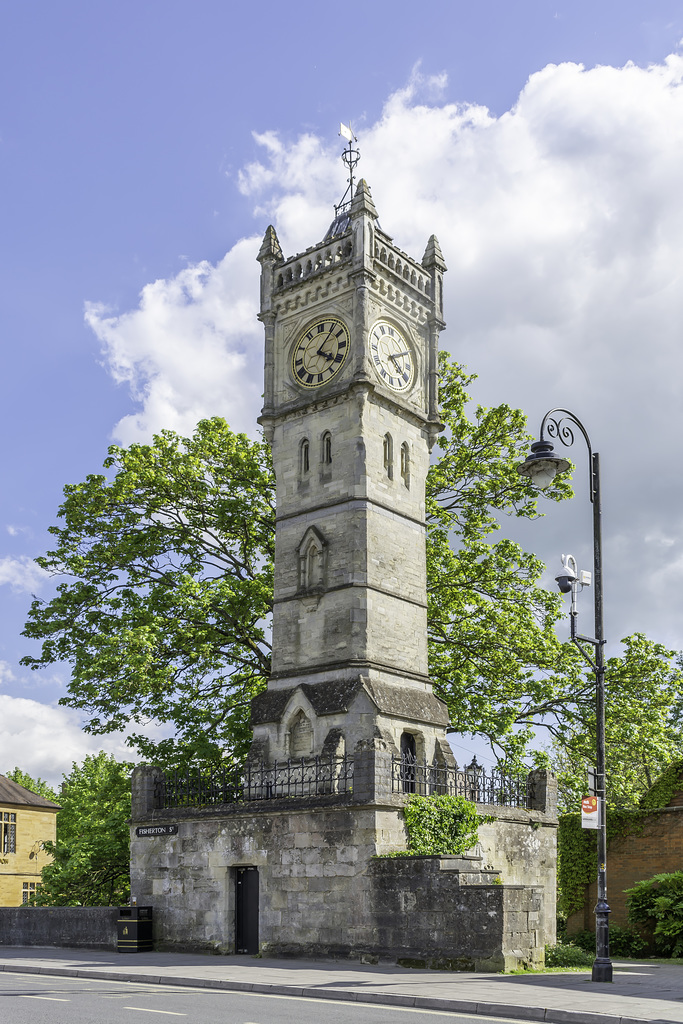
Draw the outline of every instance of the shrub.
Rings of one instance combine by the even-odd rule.
[[[426,797],[412,795],[404,808],[405,823],[408,836],[408,854],[415,855],[461,854],[472,848],[478,840],[478,825],[493,819],[478,815],[475,804],[459,796],[443,794]]]
[[[571,936],[571,938],[567,940],[585,951],[585,952],[595,954],[596,941],[594,932],[587,930],[583,930]]]
[[[637,958],[650,953],[650,945],[648,940],[632,928],[625,928],[615,925],[611,925],[609,930],[610,952],[611,956]]]
[[[572,942],[546,946],[545,953],[545,967],[590,967],[594,959],[594,954],[590,954],[580,947]]]
[[[665,956],[680,956],[683,952],[683,870],[668,874],[659,874],[638,883],[626,892],[629,911],[629,921],[633,923],[643,925],[653,933],[655,949]]]

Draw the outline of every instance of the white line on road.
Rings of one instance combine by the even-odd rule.
[[[53,1001],[60,1001],[67,1002],[72,1000],[68,999],[54,997],[50,997],[35,995],[21,995],[22,998],[37,999]]]
[[[188,1014],[170,1011],[166,1011],[154,1009],[128,1006],[123,1007],[123,1008],[131,1010],[146,1012],[158,1013],[170,1015],[181,1016],[185,1016]]]

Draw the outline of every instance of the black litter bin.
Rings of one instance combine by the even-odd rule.
[[[118,931],[118,937],[117,946],[118,952],[134,952],[151,951],[153,947],[153,908],[149,906],[128,906],[119,908]]]

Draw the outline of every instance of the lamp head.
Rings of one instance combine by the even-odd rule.
[[[540,440],[532,443],[530,453],[525,461],[517,466],[518,473],[529,477],[533,485],[543,490],[549,486],[557,475],[567,470],[570,466],[570,462],[555,453],[552,443],[547,440]]]

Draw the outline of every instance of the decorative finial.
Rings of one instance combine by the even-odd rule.
[[[343,162],[349,171],[349,175],[347,188],[339,204],[335,204],[335,217],[337,217],[347,204],[353,198],[354,190],[354,170],[360,158],[360,153],[359,149],[353,147],[353,143],[357,143],[357,139],[350,126],[340,123],[339,135],[348,141],[348,147],[342,151],[342,158]]]

